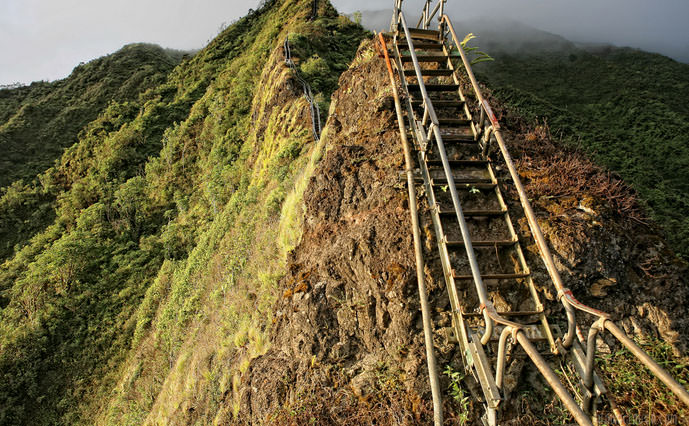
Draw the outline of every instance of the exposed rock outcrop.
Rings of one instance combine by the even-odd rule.
[[[306,190],[303,240],[289,256],[289,274],[279,282],[285,292],[275,308],[276,314],[268,353],[252,361],[241,382],[242,403],[237,419],[241,423],[299,424],[315,419],[318,424],[425,424],[430,422],[430,401],[416,288],[411,235],[404,182],[399,178],[403,160],[396,121],[387,99],[389,92],[385,67],[369,41],[362,45],[352,66],[342,75],[324,135],[329,149]],[[512,151],[566,284],[584,302],[615,314],[631,335],[655,335],[671,343],[678,355],[687,349],[685,309],[687,298],[686,266],[675,257],[653,227],[639,222],[640,212],[631,191],[577,153],[563,150],[543,131],[536,131],[493,101],[507,126]],[[565,318],[520,210],[516,194],[507,192],[527,258],[555,324]],[[445,306],[444,286],[439,279],[435,245],[430,238],[426,245],[429,266],[426,271],[433,304],[440,312]],[[436,337],[440,366],[459,363],[458,352]],[[459,408],[446,396],[446,417],[451,422]],[[447,325],[447,318],[436,312],[435,327]],[[570,167],[558,172],[552,166],[561,160]],[[506,173],[496,155],[497,170]],[[601,192],[600,185],[611,185]]]

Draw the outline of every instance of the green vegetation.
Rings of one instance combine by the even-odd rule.
[[[43,172],[57,161],[65,150],[79,140],[94,138],[94,132],[112,132],[137,115],[140,104],[135,102],[140,94],[164,81],[167,75],[181,59],[181,53],[163,49],[155,45],[131,44],[110,55],[78,66],[68,78],[51,83],[39,82],[28,86],[0,91],[0,148],[5,154],[0,161],[0,263],[14,251],[15,244],[23,245],[34,235],[49,225],[55,218],[54,210],[57,196],[69,184],[64,179],[51,175],[58,167],[36,179],[36,175]],[[89,124],[100,116],[98,123]]]
[[[462,48],[470,58],[470,65],[475,65],[483,62],[494,61],[494,58],[493,58],[485,52],[480,50],[478,46],[469,47],[467,43],[479,37],[472,33],[468,33],[465,37],[460,43]]]
[[[181,60],[182,52],[166,50],[154,45],[134,44],[124,47],[115,53],[76,67],[68,78],[53,82],[35,82],[28,86],[0,91],[0,149],[4,153],[0,162],[0,189],[19,179],[29,181],[52,165],[65,149],[75,143],[78,135],[85,125],[94,120],[112,101],[123,102],[136,100],[140,93],[164,82],[167,75]]]
[[[443,373],[450,379],[449,394],[459,406],[459,410],[457,416],[458,423],[461,425],[465,425],[469,420],[470,402],[470,398],[462,386],[462,382],[464,379],[464,375],[458,371],[454,371],[452,367],[448,365]]]
[[[295,31],[289,34],[293,55],[301,59],[298,64],[300,73],[311,86],[324,118],[329,110],[330,98],[338,84],[339,75],[346,70],[359,45],[359,41],[369,33],[361,27],[359,22],[353,23],[343,15],[332,20],[334,10],[331,5],[325,4],[325,16],[321,16],[315,19],[309,33],[305,34]]]
[[[583,149],[598,163],[617,173],[637,191],[644,202],[650,215],[663,229],[668,240],[680,256],[689,260],[689,179],[689,102],[689,66],[659,55],[625,48],[602,48],[588,51],[572,47],[562,51],[541,52],[537,49],[519,54],[494,54],[496,61],[480,65],[477,69],[496,97],[505,102],[527,119],[548,125],[553,135],[561,138],[568,145]]]
[[[612,395],[616,395],[616,403],[624,416],[630,424],[678,423],[680,419],[686,419],[689,413],[682,402],[659,380],[647,369],[636,360],[626,349],[622,348],[614,353],[602,356],[598,363],[606,380],[607,385]],[[643,349],[685,387],[689,386],[689,369],[687,365],[688,360],[679,358],[673,355],[671,345],[665,342],[655,339],[637,342]]]
[[[313,144],[309,122],[302,120],[308,106],[283,63],[282,42],[288,33],[298,35],[293,55],[301,58],[304,75],[326,104],[340,74],[351,60],[365,30],[337,14],[327,2],[320,2],[318,18],[310,22],[311,1],[301,0],[272,0],[225,30],[204,49],[182,63],[140,96],[111,102],[88,125],[81,125],[78,138],[56,162],[30,183],[13,183],[3,194],[0,236],[7,260],[0,267],[0,424],[128,424],[180,422],[205,424],[230,420],[239,404],[238,383],[251,358],[266,352],[274,302],[280,294],[275,283],[284,273],[286,256],[300,239],[302,194],[327,141],[327,127],[320,144]],[[34,128],[28,115],[22,128]],[[58,116],[69,104],[55,106]],[[15,105],[27,100],[18,95]],[[33,224],[40,216],[43,226]]]

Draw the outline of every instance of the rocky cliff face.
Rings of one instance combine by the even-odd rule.
[[[288,274],[279,282],[283,293],[276,305],[275,324],[271,333],[271,347],[266,354],[253,361],[243,377],[240,423],[258,423],[270,418],[280,422],[301,424],[313,418],[320,424],[399,420],[428,420],[423,413],[426,408],[421,398],[425,377],[422,341],[418,331],[419,320],[412,247],[406,193],[398,175],[403,160],[395,120],[390,105],[384,66],[370,41],[361,47],[352,67],[341,77],[324,135],[327,151],[305,193],[305,218],[301,243],[289,256]]]
[[[430,422],[430,404],[406,194],[401,177],[403,158],[384,64],[369,41],[361,47],[352,66],[341,78],[326,131],[327,152],[305,192],[305,216],[302,241],[288,257],[288,273],[279,283],[281,291],[267,353],[252,361],[242,379],[239,423],[303,424],[314,419],[320,424],[405,424]],[[687,346],[685,303],[687,299],[686,266],[674,255],[652,225],[647,224],[631,190],[613,176],[594,165],[581,154],[558,146],[545,128],[530,126],[495,99],[491,100],[506,126],[510,147],[565,282],[584,303],[611,312],[627,331],[644,342],[661,340],[671,344],[676,356],[682,356]],[[564,316],[530,234],[514,191],[508,191],[509,205],[537,283],[544,294],[553,323],[565,326]],[[444,286],[426,211],[421,218],[426,235],[427,277],[436,328],[449,325]],[[527,399],[510,408],[516,425],[538,410],[553,410],[542,403],[552,397],[524,371],[524,382],[541,387],[532,393],[543,400]],[[436,338],[439,366],[461,370],[456,347]],[[467,409],[476,421],[472,400],[463,407],[447,392],[445,399],[446,418],[451,422]],[[619,349],[608,339],[609,347],[600,347],[603,356]],[[506,173],[497,155],[493,155],[500,173]],[[447,391],[451,381],[443,376],[443,388]],[[616,374],[612,362],[605,374]],[[580,316],[579,321],[584,325],[591,320]]]

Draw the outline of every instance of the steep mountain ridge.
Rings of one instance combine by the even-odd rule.
[[[61,155],[63,150],[77,141],[77,136],[84,126],[98,117],[110,102],[134,101],[143,92],[162,83],[167,75],[182,59],[183,52],[162,49],[158,46],[143,44],[131,44],[110,55],[77,66],[67,78],[53,82],[35,82],[28,86],[11,89],[0,90],[0,148],[5,154],[0,162],[0,189],[19,179],[28,181],[48,168]]]
[[[0,262],[4,261],[14,250],[16,244],[23,245],[34,235],[50,224],[55,219],[54,208],[59,189],[46,183],[51,172],[44,173],[49,167],[59,161],[64,151],[81,139],[87,138],[89,132],[99,131],[112,132],[124,123],[117,117],[125,105],[132,115],[140,95],[163,82],[168,74],[181,60],[183,53],[163,49],[155,45],[131,44],[110,55],[77,66],[68,78],[53,82],[38,82],[19,88],[0,90],[0,148],[4,153],[0,163]],[[92,124],[100,115],[110,115],[111,121]],[[108,106],[119,105],[119,111],[108,112]]]
[[[232,417],[232,383],[245,360],[261,352],[275,294],[274,281],[284,267],[284,255],[299,237],[302,185],[323,147],[312,144],[307,104],[282,55],[282,43],[288,34],[296,39],[293,53],[302,59],[299,69],[323,99],[329,98],[334,73],[345,69],[365,31],[322,1],[314,17],[311,1],[269,1],[224,31],[208,46],[170,72],[166,80],[132,101],[111,103],[52,168],[41,174],[34,185],[16,185],[4,198],[7,211],[14,212],[17,206],[46,205],[48,224],[27,234],[0,269],[1,312],[0,331],[0,424],[134,424]],[[199,406],[196,395],[173,390],[188,387],[192,383],[205,394],[207,404]],[[178,375],[197,362],[196,355],[201,356],[198,374]],[[42,193],[51,194],[57,201],[34,200]],[[198,339],[211,339],[203,352]]]
[[[305,216],[302,240],[288,256],[288,274],[278,282],[285,294],[278,301],[268,351],[250,362],[242,378],[239,424],[387,424],[430,424],[432,420],[427,374],[424,363],[422,326],[416,284],[406,193],[400,173],[404,166],[385,67],[372,42],[363,43],[350,69],[342,75],[325,132],[326,153],[305,192]],[[688,342],[684,306],[689,297],[685,267],[654,229],[638,223],[640,209],[632,190],[581,154],[562,145],[542,128],[534,126],[493,97],[490,102],[503,121],[512,152],[543,229],[553,249],[559,272],[581,301],[606,310],[683,381],[689,379],[684,364]],[[683,407],[651,374],[635,365],[611,340],[601,345],[604,372],[625,415],[649,413],[659,418]],[[439,337],[435,342],[438,362],[445,374],[440,377],[447,423],[478,423],[481,409],[471,392],[452,375],[464,371],[454,345]],[[563,407],[554,401],[551,393],[525,369],[515,390],[516,402],[505,409],[512,424],[560,424],[572,421]],[[566,320],[529,231],[516,192],[505,194],[529,263],[552,322],[565,330]],[[426,277],[437,336],[450,325],[449,306],[427,208],[420,199],[425,240]],[[497,154],[492,158],[501,174],[507,173]]]
[[[17,237],[0,272],[0,424],[427,424],[431,417],[404,183],[398,178],[403,163],[384,65],[372,41],[366,41],[367,33],[324,2],[301,0],[269,0],[223,32],[205,48],[173,69],[164,81],[132,101],[111,103],[79,136],[79,140],[31,185],[15,185],[6,192],[0,207],[27,222],[40,205],[45,225]],[[685,309],[687,298],[686,268],[651,227],[638,223],[640,209],[630,189],[579,153],[566,148],[545,129],[519,116],[519,109],[490,100],[509,131],[511,149],[566,281],[584,301],[612,310],[625,327],[683,380],[689,380],[680,357],[687,349]],[[672,401],[646,372],[629,366],[626,355],[610,342],[604,373],[616,389],[639,394],[618,401],[626,413],[666,413],[661,401]],[[456,376],[461,370],[454,345],[438,340],[437,345],[448,422],[474,421],[478,406]],[[544,386],[519,389],[522,406],[511,408],[516,422],[566,423],[567,417],[554,402]],[[289,36],[299,74],[311,84],[327,121],[320,142],[313,142],[308,104],[293,71],[284,64],[283,41]],[[448,326],[447,301],[434,257],[434,240],[426,240],[427,274],[436,327]],[[522,218],[515,215],[535,277],[545,281],[546,275]],[[549,310],[558,311],[555,294],[547,294]],[[422,217],[425,233],[430,236],[428,215]],[[511,207],[519,208],[513,193]]]

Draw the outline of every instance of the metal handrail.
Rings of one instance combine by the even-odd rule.
[[[554,283],[560,297],[566,299],[563,303],[567,313],[568,321],[568,330],[563,341],[563,347],[569,347],[575,336],[576,323],[574,310],[571,305],[581,305],[566,289],[554,263],[549,249],[537,223],[532,209],[508,151],[506,149],[500,130],[499,122],[482,93],[469,61],[458,38],[450,19],[447,15],[443,15],[440,22],[445,24],[451,35],[458,50],[478,102],[482,117],[487,117],[491,124],[492,129],[509,170],[527,217],[530,227],[535,228],[534,237],[539,248],[539,252]]]
[[[449,17],[443,13],[444,0],[440,0],[431,13],[429,0],[425,4],[419,25],[426,29],[436,12],[440,9],[439,26],[441,39],[445,41],[445,29],[449,31],[459,53],[477,99],[480,112],[479,129],[475,129],[477,138],[483,130],[484,152],[486,154],[491,140],[495,139],[518,193],[521,204],[543,261],[557,291],[558,299],[563,306],[567,315],[568,329],[557,350],[564,352],[573,345],[577,332],[576,311],[584,312],[597,318],[589,333],[581,382],[590,391],[593,385],[595,348],[595,340],[601,330],[607,330],[657,377],[667,385],[685,404],[689,405],[689,393],[611,321],[609,314],[580,303],[563,283],[541,230],[501,133],[499,123],[488,102],[483,95]],[[401,27],[404,31],[422,98],[424,113],[421,123],[424,127],[430,119],[430,125],[426,133],[422,133],[425,145],[433,138],[436,142],[467,253],[486,326],[481,342],[485,345],[492,334],[494,323],[503,324],[509,328],[514,340],[520,343],[569,410],[580,424],[590,424],[590,420],[573,400],[552,371],[534,348],[520,325],[502,318],[487,299],[485,286],[480,277],[474,252],[468,234],[463,214],[454,185],[454,181],[448,162],[436,114],[427,92],[406,20],[401,10],[401,0],[396,0],[392,28]],[[500,339],[503,350],[499,349],[497,375],[502,380],[504,361],[499,358],[504,355],[504,343],[509,332],[503,331]],[[589,411],[590,397],[584,399],[584,410]]]
[[[438,118],[431,102],[424,83],[420,66],[413,44],[412,38],[407,25],[403,12],[399,10],[399,18],[405,35],[422,96],[424,108],[424,118],[429,118],[431,122],[429,133],[432,133],[435,138],[441,160],[459,225],[463,235],[463,239],[480,302],[484,310],[484,317],[486,321],[486,335],[490,338],[488,331],[492,332],[493,326],[493,318],[489,315],[494,311],[494,307],[491,312],[492,304],[488,297],[487,290],[480,275],[478,264],[469,235],[468,229],[460,203],[458,195],[440,131]]]
[[[433,402],[434,418],[434,426],[441,426],[443,422],[442,400],[433,344],[433,330],[430,310],[425,283],[425,270],[416,199],[416,191],[414,183],[413,164],[410,146],[407,137],[402,110],[396,83],[385,40],[382,33],[379,33],[379,39],[384,55],[392,89],[400,135],[404,153],[410,211],[414,244],[418,286],[422,315],[422,321],[424,332],[424,339],[429,377]]]
[[[315,141],[319,141],[322,129],[321,124],[320,110],[317,102],[313,96],[309,83],[302,78],[291,56],[291,48],[289,42],[289,36],[287,36],[283,45],[283,47],[285,58],[285,62],[292,70],[296,78],[302,85],[305,97],[310,107],[310,112],[312,124],[312,130]]]
[[[427,0],[423,10],[422,16],[420,18],[417,27],[427,29],[432,21],[433,17],[440,11],[440,16],[444,15],[443,14],[445,0],[442,0],[438,2],[432,11],[430,11],[430,6],[431,0]]]
[[[554,263],[552,255],[543,235],[520,178],[509,153],[501,133],[499,124],[487,101],[483,96],[470,64],[455,31],[450,19],[447,15],[442,15],[440,28],[443,32],[443,24],[447,27],[458,50],[481,110],[481,115],[486,115],[492,124],[492,131],[516,189],[530,229],[549,274],[558,294],[558,298],[564,307],[567,314],[568,324],[568,331],[564,338],[562,343],[565,348],[570,348],[576,333],[576,324],[575,309],[584,312],[599,318],[592,327],[587,344],[587,367],[582,381],[590,387],[592,383],[593,367],[593,359],[595,348],[595,339],[601,329],[606,329],[654,374],[659,379],[669,387],[685,404],[689,406],[689,393],[646,353],[627,336],[617,325],[612,322],[609,314],[583,304],[577,300],[569,289],[565,287]],[[445,38],[443,33],[440,38]]]
[[[485,322],[485,332],[481,339],[481,344],[487,344],[493,332],[494,322],[510,328],[514,341],[520,344],[532,361],[578,423],[582,425],[591,425],[592,423],[559,380],[557,376],[542,357],[524,332],[522,325],[508,320],[499,315],[488,297],[486,287],[482,280],[467,225],[460,202],[440,131],[437,116],[425,86],[420,65],[414,47],[411,35],[402,10],[396,8],[393,15],[398,17],[398,24],[403,29],[419,86],[423,102],[424,112],[423,124],[429,118],[431,122],[428,133],[432,133],[436,143],[458,222],[461,232],[465,248]],[[401,5],[401,1],[397,1],[396,5]],[[428,9],[428,1],[425,9]],[[426,10],[424,15],[428,15]]]

